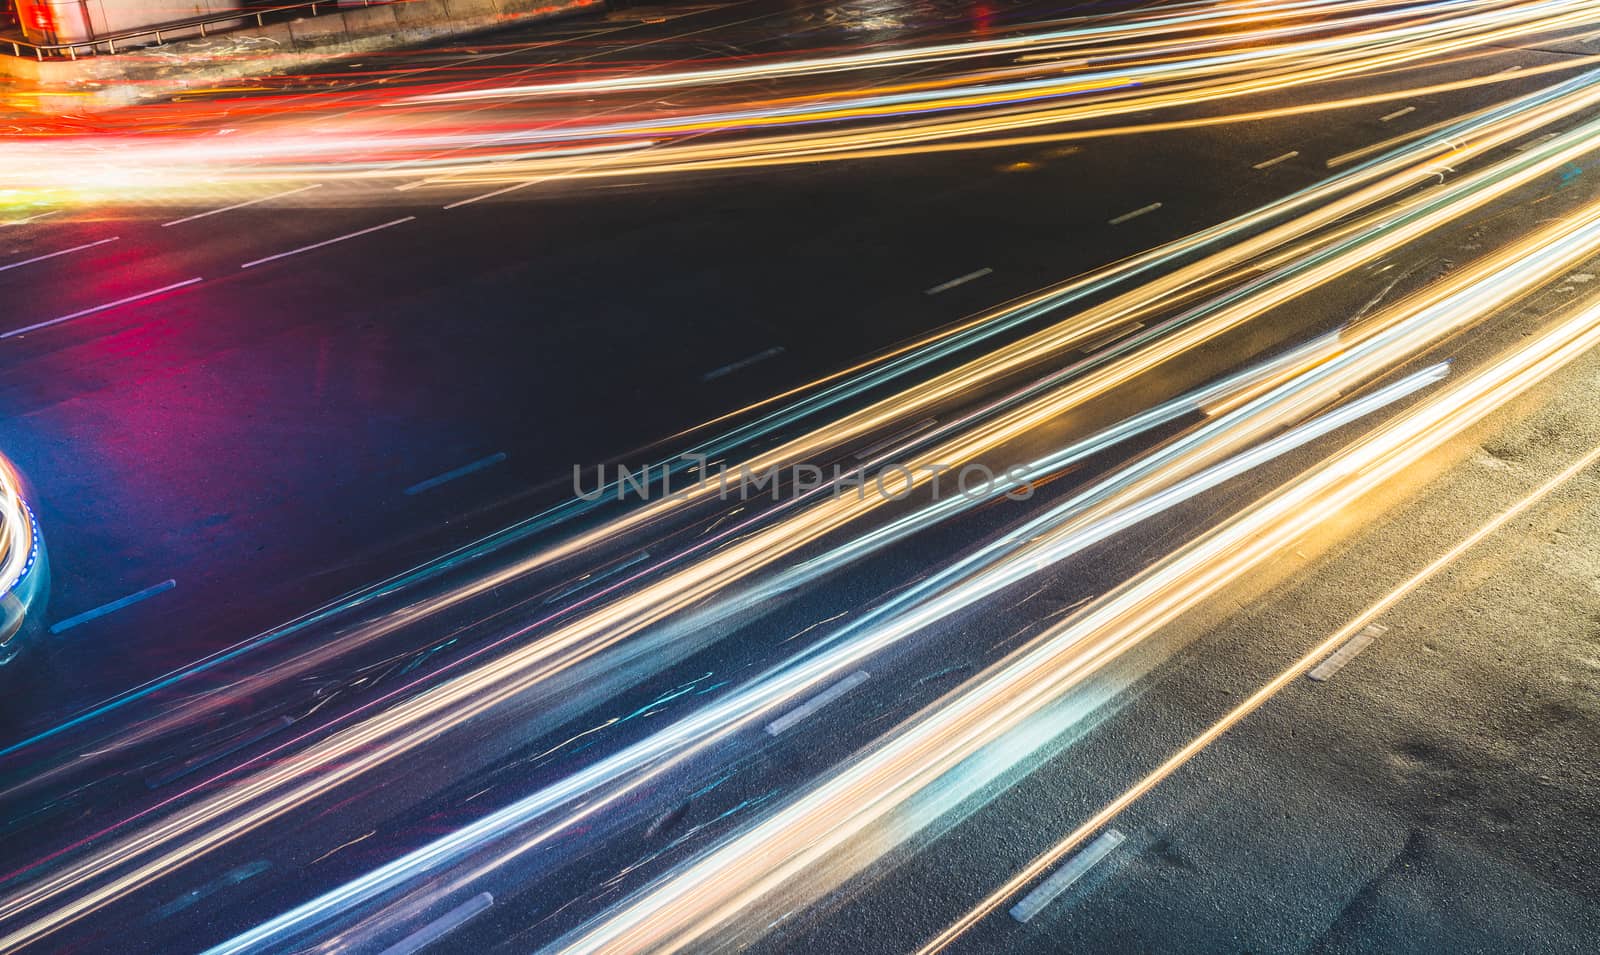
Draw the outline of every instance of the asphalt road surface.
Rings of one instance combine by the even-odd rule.
[[[1595,621],[1600,615],[1593,395],[1600,231],[1593,156],[1600,91],[1586,3],[1166,5],[751,2],[641,5],[425,49],[376,54],[94,117],[18,121],[0,197],[0,448],[24,473],[53,559],[47,634],[0,671],[0,951],[924,951],[1587,951],[1598,929]],[[664,468],[631,495],[610,480],[654,461]],[[863,488],[840,491],[797,470],[859,475]]]

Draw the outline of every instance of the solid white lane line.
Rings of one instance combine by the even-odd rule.
[[[300,193],[322,187],[319,183],[245,201],[166,222],[162,224],[163,228],[180,224],[211,216]]]
[[[0,334],[0,339],[10,338],[138,301],[201,282],[202,278],[197,277],[100,305],[78,311],[71,314],[40,322]]]
[[[864,671],[857,671],[818,694],[799,706],[769,723],[765,729],[769,735],[777,736],[819,711],[869,679],[869,674]]]
[[[925,295],[935,295],[967,283],[976,279],[981,278],[993,273],[993,268],[985,267],[924,290]]]
[[[49,628],[50,634],[59,634],[72,628],[129,606],[176,587],[175,580],[169,579],[160,583],[58,622]]]
[[[764,360],[774,357],[783,353],[785,349],[781,346],[774,346],[763,351],[731,363],[701,375],[701,381],[709,382],[733,373]]]
[[[1416,107],[1412,106],[1407,106],[1385,115],[1380,118],[1380,122],[1389,122],[1415,111]]]
[[[66,255],[115,241],[121,237],[112,237],[61,250],[0,266],[0,272],[6,271],[34,263]]]
[[[507,454],[502,451],[476,460],[413,485],[405,489],[405,494],[413,496],[507,460]]]
[[[1326,682],[1387,629],[1383,624],[1371,623],[1306,674],[1309,679],[1319,682]]]
[[[579,149],[551,151],[546,155],[594,155],[597,159],[594,165],[627,151],[647,149],[655,145],[657,140],[632,140],[598,147],[584,147]],[[560,178],[563,174],[553,173],[516,182],[502,188],[443,205],[442,210],[451,210]],[[618,110],[608,109],[597,115],[604,115]],[[449,183],[447,178],[440,183]],[[682,142],[692,136],[677,141]]]
[[[8,220],[0,224],[4,226],[19,226],[28,224],[46,218],[60,214],[63,210],[57,210],[41,213],[28,217],[20,219]]]
[[[339,236],[319,242],[245,263],[239,267],[245,269],[327,246],[350,239],[365,235],[415,220],[415,216],[408,216],[365,229]]]
[[[1273,158],[1253,165],[1252,169],[1262,170],[1297,157],[1301,154],[1296,150],[1293,150]]]
[[[1102,834],[1082,850],[1073,856],[1057,871],[1012,907],[1009,914],[1019,922],[1028,922],[1113,851],[1126,839],[1119,830],[1111,829]]]
[[[1367,608],[1201,733],[1023,869],[1015,879],[999,888],[919,950],[916,955],[936,955],[1018,889],[1133,804],[1312,667],[1320,659],[1360,631],[1487,538],[1537,504],[1580,473],[1600,462],[1600,446],[1595,448],[1508,507]]]
[[[478,195],[441,206],[445,210],[450,210],[499,196],[546,181],[545,177],[521,181],[505,187],[486,193]]]
[[[1162,208],[1162,202],[1156,202],[1116,217],[1108,221],[1109,225],[1118,225]]]

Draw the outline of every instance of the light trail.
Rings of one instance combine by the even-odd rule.
[[[1173,16],[1171,6],[1147,16],[1135,16],[1130,24],[1117,22],[986,40],[967,39],[961,42],[760,64],[581,80],[437,92],[412,96],[408,102],[451,102],[611,92],[621,90],[666,90],[690,86],[719,85],[750,80],[768,80],[794,75],[810,76],[936,61],[961,60],[1027,51],[1032,48],[1099,42],[1114,38],[1146,40],[1153,36],[1195,31],[1218,33],[1230,28],[1266,21],[1281,25],[1285,17],[1295,14],[1314,17],[1327,12],[1328,5],[1320,0],[1252,5],[1250,12],[1203,7]],[[1387,11],[1389,16],[1402,15],[1386,0],[1369,0],[1361,3],[1347,3],[1338,8],[1346,12],[1357,7]],[[1497,6],[1497,2],[1477,6]]]
[[[730,699],[558,785],[218,948],[215,953],[250,951],[281,943],[292,933],[393,889],[399,880],[424,877],[443,861],[457,859],[483,839],[501,837],[512,827],[540,820],[538,833],[518,840],[510,856],[525,852],[611,804],[680,761],[860,665],[874,653],[1137,522],[1154,515],[1437,380],[1437,372],[1425,373],[1182,479],[1195,468],[1328,401],[1374,373],[1374,365],[1390,367],[1550,279],[1600,250],[1600,203],[1564,223],[1534,234],[1434,288],[1430,293],[1393,307],[1360,331],[1344,356],[1318,362],[1274,389],[1213,420],[1185,440],[1132,465],[929,580],[927,584],[820,644]],[[582,808],[564,820],[543,820],[546,813],[582,795]],[[770,545],[757,539],[736,561],[749,560]],[[748,856],[728,865],[747,868],[756,864]],[[769,846],[753,851],[757,858],[776,850]],[[935,760],[935,754],[921,752],[917,758]],[[602,789],[616,780],[622,789]]]
[[[513,840],[512,848],[489,863],[479,863],[472,870],[478,877],[539,846],[562,831],[570,830],[709,746],[726,741],[733,734],[809,694],[883,646],[886,634],[869,630],[872,640],[859,640],[819,656],[814,648],[777,667],[739,694],[591,768],[426,847],[211,950],[210,955],[269,950],[324,920],[367,902],[406,880],[422,878],[446,862],[457,860],[487,840],[505,840],[514,827],[538,824],[535,833]],[[1334,414],[1296,430],[1249,457],[1227,463],[1231,471],[1244,470],[1440,380],[1443,369],[1428,369]],[[1215,474],[1200,477],[1187,492],[1193,494],[1216,482]],[[571,815],[555,820],[544,819],[552,810],[573,804]],[[1168,506],[1180,498],[1175,496],[1162,504]]]
[[[840,881],[987,785],[1050,734],[1034,731],[1031,743],[976,762],[1070,690],[1156,630],[1366,495],[1600,342],[1600,297],[1484,370],[1432,397],[1104,597],[959,689],[784,808],[552,948],[567,953],[674,951],[708,943],[737,916],[760,926]],[[945,786],[930,798],[929,787]]]
[[[1312,247],[1288,245],[1293,239],[1435,175],[1445,163],[1461,161],[1452,153],[1333,201],[1300,219],[1251,237],[958,368],[935,377],[910,392],[886,399],[740,464],[741,472],[760,473],[819,457],[823,450],[891,426],[895,420],[921,420],[937,402],[982,389],[987,383],[1049,360],[1112,328],[1179,302],[1186,287],[1198,286],[1252,259],[1269,256],[1268,267],[1287,260],[1296,263],[1282,272],[1274,272],[1223,299],[1233,307],[1192,312],[1145,329],[1090,358],[1041,377],[1017,395],[1023,400],[1089,370],[1089,381],[1070,397],[1012,418],[1012,429],[1057,413],[1127,381],[1150,368],[1349,271],[1593,150],[1600,123],[1591,123],[1526,153],[1405,204],[1382,210],[1338,236],[1334,254]],[[662,518],[664,513],[717,495],[721,488],[713,481],[686,489],[677,499],[656,501],[602,527],[551,548],[535,560],[552,562]],[[976,458],[984,445],[942,447],[928,460],[949,466]],[[951,434],[974,422],[970,415],[945,420],[923,440]],[[1489,148],[1499,138],[1492,135],[1460,152]],[[1585,104],[1595,101],[1596,89],[1577,98]],[[1524,112],[1520,121],[1539,123],[1535,116]],[[998,412],[1005,402],[990,404]]]
[[[1600,250],[1595,206],[1510,244],[1343,332],[1287,349],[1044,455],[1018,450],[1063,420],[1447,227],[1517,194],[1600,148],[1600,73],[1398,138],[1409,143],[1248,215],[1070,281],[743,411],[761,416],[695,444],[759,472],[850,450],[916,420],[936,423],[899,441],[874,445],[867,466],[1016,459],[1048,474],[1190,416],[1202,419],[1069,497],[647,740],[232,940],[221,951],[270,950],[288,937],[314,934],[472,854],[477,864],[456,876],[488,878],[510,858],[565,835],[596,813],[904,640],[1112,536],[1386,409],[1395,419],[1043,636],[795,801],[570,940],[582,951],[698,945],[780,894],[802,899],[853,874],[1031,750],[1014,744],[1045,707],[1184,608],[1208,597],[1233,573],[1374,487],[1367,477],[1450,436],[1592,343],[1593,329],[1566,322],[1490,368],[1440,388],[1441,365],[1347,400]],[[197,174],[245,184],[313,175],[364,180],[429,170],[442,186],[694,171],[1055,141],[1331,109],[1508,79],[1496,76],[1268,110],[1021,135],[1025,131],[1266,93],[1418,66],[1594,21],[1600,2],[1339,5],[1309,0],[1241,11],[1196,8],[1160,22],[1141,15],[1034,36],[737,67],[387,99],[394,115],[304,136],[289,122],[223,143],[135,128],[107,139],[131,159],[63,137],[0,147],[0,192],[89,198],[101,191],[170,197]],[[650,654],[665,667],[741,611],[974,508],[960,498],[886,518],[883,498],[831,498],[821,489],[712,527],[700,542],[646,557],[429,675],[302,733],[103,829],[80,855],[43,859],[0,903],[0,948],[38,942],[385,767],[392,768],[479,720],[526,712],[561,679]],[[43,768],[31,786],[92,771],[98,754],[177,732],[259,690],[279,687],[495,589],[706,511],[715,486],[618,515],[573,504],[518,528],[531,536],[579,514],[604,516],[597,526],[340,633],[266,672],[142,722],[97,751]],[[578,94],[691,87],[727,91],[733,103],[585,124],[522,116]],[[747,101],[754,79],[809,77],[822,82],[885,66],[959,62],[964,73]],[[466,102],[487,102],[499,116],[479,126],[393,131]],[[973,63],[1020,52],[1072,52],[1074,62]],[[1427,418],[1440,431],[1411,434],[1416,447],[1382,444],[1393,430]],[[1582,124],[1506,157],[1502,148],[1576,120]],[[806,430],[759,454],[743,449],[800,422]],[[892,383],[899,390],[852,411],[847,403]],[[1477,418],[1458,417],[1427,389],[1441,390]],[[969,758],[984,761],[984,772],[949,783]],[[1089,356],[1069,356],[1115,332],[1125,335]],[[794,864],[762,870],[769,853],[792,853]],[[828,854],[853,840],[860,852],[842,864]],[[1250,520],[1261,540],[1226,536]],[[1025,328],[1020,340],[992,347],[997,336]],[[1185,34],[1228,24],[1228,37]],[[59,152],[59,169],[36,161],[44,151]],[[818,556],[769,575],[813,547]],[[763,876],[736,886],[741,865]]]
[[[0,664],[6,663],[22,650],[18,636],[27,622],[28,615],[41,613],[38,594],[48,590],[48,573],[43,542],[33,513],[24,500],[21,478],[8,460],[0,455]]]
[[[719,535],[674,573],[645,582],[648,570],[599,591],[613,600],[524,644],[550,620],[537,621],[506,640],[515,649],[496,659],[481,659],[446,683],[386,710],[362,713],[360,722],[177,813],[109,845],[84,862],[38,881],[0,902],[0,919],[16,923],[20,914],[70,890],[81,894],[0,941],[36,938],[239,836],[477,717],[520,700],[535,686],[598,656],[651,627],[668,623],[687,609],[878,509],[883,497],[822,499],[782,521],[752,532],[741,524]],[[1072,407],[1110,391],[1188,350],[1428,232],[1598,146],[1592,122],[1376,216],[1362,234],[1341,234],[1339,243],[1206,306],[1151,327],[1097,354],[1087,375],[1074,368],[1045,377],[985,412],[940,423],[938,441],[911,461],[956,464],[994,452]],[[1591,230],[1572,233],[1562,226],[1540,232],[1518,247],[1553,249],[1521,266],[1522,283],[1488,284],[1498,260],[1466,275],[1479,277],[1478,286],[1440,285],[1470,298],[1480,315],[1552,268],[1590,250]],[[1080,318],[1002,350],[1003,367],[1026,367],[1089,333]],[[914,388],[912,407],[866,420],[875,425],[918,412],[929,389],[976,387],[970,371]],[[1447,324],[1391,344],[1401,354],[1456,326]],[[524,565],[481,582],[487,588],[526,572]],[[836,423],[820,433],[862,433]],[[1149,288],[1129,295],[1147,308]],[[984,587],[1006,578],[990,575]],[[616,598],[625,584],[638,586]]]
[[[818,392],[692,449],[709,457],[825,410],[834,405],[1057,309],[1183,259],[1188,253],[1224,246],[1185,273],[1165,277],[1128,299],[1135,308],[1141,296],[1175,302],[1204,290],[1249,254],[1276,247],[1433,176],[1432,159],[1449,148],[1454,163],[1587,107],[1593,101],[1595,76],[1587,75],[1500,106],[1403,149],[1238,218],[1100,270],[978,318],[847,373]],[[282,683],[326,665],[338,654],[507,583],[550,561],[544,557],[418,603],[350,630],[347,636],[290,661],[280,661],[251,677],[251,684]],[[181,707],[159,710],[125,738],[151,738],[168,731],[180,731],[209,712],[228,705],[232,694],[208,693]],[[440,567],[451,567],[485,550],[533,534],[591,507],[588,502],[575,502],[536,517],[473,550],[454,555]],[[285,636],[300,633],[327,614],[314,614],[302,622],[205,661],[185,672],[190,678]],[[181,678],[177,674],[95,711],[103,716]],[[1308,210],[1312,213],[1271,231],[1251,245],[1226,247],[1291,214]],[[28,748],[82,722],[76,721],[11,749]],[[99,740],[94,749],[113,752],[120,748],[116,741]],[[42,784],[57,773],[40,769],[34,780]],[[425,568],[402,580],[425,579],[431,571]],[[376,596],[368,593],[354,604],[358,608]],[[612,525],[615,534],[629,525]]]
[[[827,105],[820,101],[767,107],[723,116],[699,116],[688,122],[669,119],[586,127],[566,125],[548,134],[552,141],[576,135],[667,138],[727,131],[745,134],[768,126],[900,117],[913,104],[929,117],[911,124],[774,138],[739,138],[730,142],[672,145],[640,153],[633,161],[566,167],[537,158],[524,161],[473,160],[469,165],[439,172],[432,181],[438,184],[520,182],[532,176],[544,181],[729,168],[906,154],[929,150],[985,148],[1017,144],[1018,137],[994,139],[995,134],[1024,128],[1092,120],[1191,104],[1197,100],[1229,99],[1331,80],[1343,75],[1367,75],[1399,63],[1437,59],[1448,52],[1508,39],[1515,30],[1508,27],[1470,40],[1452,39],[1439,47],[1418,48],[1405,55],[1386,53],[1334,67],[1316,44],[1278,51],[1285,64],[1320,63],[1316,69],[1302,65],[1285,77],[1281,69],[1266,69],[1253,80],[1233,58],[1223,57],[1208,65],[1226,79],[1207,87],[1184,77],[1200,66],[1166,64],[1110,70],[1058,80],[1052,78],[996,83],[987,81],[958,90],[935,88],[920,93],[888,92]],[[1437,86],[1325,103],[1317,101],[1276,111],[1280,116],[1438,92]],[[964,120],[938,119],[936,114],[996,106],[1024,106],[1021,111]],[[1259,112],[1186,121],[1182,125],[1203,125],[1266,117]],[[1459,87],[1505,81],[1507,77],[1484,77],[1450,84]],[[1102,131],[1037,137],[1037,141],[1058,141],[1084,135],[1107,135]],[[1169,124],[1148,121],[1124,132],[1165,129]],[[1081,101],[1057,108],[1044,105],[1062,95]],[[977,135],[991,139],[941,144],[933,142]],[[1570,11],[1558,17],[1564,25],[1580,22]],[[347,167],[355,176],[367,175],[362,169]]]
[[[858,367],[799,390],[816,392],[689,450],[711,458],[861,394],[1049,313],[1138,277],[1183,261],[1189,253],[1222,247],[1194,264],[1132,291],[1081,333],[1064,327],[1063,348],[1123,320],[1116,307],[1126,308],[1127,317],[1142,314],[1151,301],[1175,302],[1221,286],[1217,277],[1271,250],[1297,258],[1317,247],[1292,244],[1322,227],[1432,178],[1442,162],[1457,163],[1581,111],[1597,101],[1596,74],[1590,74],[1505,104],[1381,158],[1235,219],[1052,288]],[[287,680],[326,662],[339,648],[371,640],[516,579],[556,559],[546,553],[476,582],[415,603],[404,611],[355,629],[347,638],[291,662],[280,663],[254,681]],[[500,546],[595,508],[591,502],[575,501],[529,520],[483,546]],[[205,710],[226,705],[227,697],[209,693],[202,701],[159,715],[138,734],[146,738],[202,717]],[[807,441],[790,442],[787,455],[745,464],[784,463],[826,451],[830,427]],[[573,551],[661,517],[653,513],[612,522],[605,533],[583,537]],[[191,675],[278,637],[271,634],[192,668]],[[978,376],[979,364],[965,381],[967,388],[1011,369],[1007,364]],[[107,712],[139,697],[135,695],[108,704]],[[681,461],[666,458],[655,466],[660,469]],[[1280,223],[1257,238],[1257,230]],[[844,439],[863,429],[846,429]],[[1291,213],[1306,213],[1299,218],[1285,221]],[[47,736],[18,745],[31,746]],[[451,563],[467,558],[456,554]]]
[[[1001,146],[1108,133],[1103,129],[1070,129],[1029,137],[1015,134],[1029,128],[1105,122],[1109,118],[1312,87],[1349,76],[1370,76],[1478,53],[1521,38],[1590,27],[1600,10],[1600,0],[1473,0],[1449,4],[1304,1],[1251,8],[1129,11],[1052,30],[849,55],[805,56],[754,64],[486,88],[370,92],[377,110],[326,118],[315,114],[315,96],[296,95],[294,115],[275,114],[271,96],[245,101],[260,119],[225,137],[203,130],[210,103],[189,104],[194,115],[177,124],[160,109],[161,122],[141,129],[137,118],[87,136],[57,133],[15,139],[0,146],[0,195],[27,204],[137,198],[164,201],[193,197],[197,183],[262,183],[429,176],[413,185],[504,184],[506,193],[527,183],[735,168]],[[567,110],[595,95],[669,92],[687,87],[721,90],[734,100],[730,106]],[[1586,62],[1580,58],[1523,71],[1328,102],[1311,95],[1305,105],[1272,111],[1282,115],[1416,96],[1441,88],[1500,83]],[[934,65],[956,73],[854,88],[826,88],[864,70],[926,70]],[[824,88],[768,99],[748,99],[755,80],[807,81]],[[1133,131],[1237,121],[1264,111],[1173,121],[1143,120]],[[1071,63],[1030,58],[997,66],[993,61],[1023,50],[1059,50],[1079,56]],[[471,123],[452,112],[458,105],[487,101],[492,114]]]
[[[917,955],[936,955],[1095,833],[1319,662],[1479,544],[1552,494],[1567,482],[1600,461],[1600,447],[1597,447],[1525,495],[1383,596],[1265,684],[1053,846],[1030,861],[1018,873],[918,950]]]
[[[0,457],[0,597],[8,595],[21,579],[36,548],[35,537],[36,530],[22,500],[20,479],[8,461]]]

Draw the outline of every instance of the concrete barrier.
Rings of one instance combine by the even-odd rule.
[[[387,4],[345,9],[341,14],[347,35],[364,36],[394,34],[398,27],[394,6]]]
[[[257,27],[252,25],[230,32],[119,53],[84,56],[77,60],[45,60],[0,54],[0,76],[8,80],[1,90],[11,108],[54,114],[98,111],[248,77],[284,73],[350,54],[496,30],[523,23],[604,10],[608,0],[398,0],[362,6],[330,6],[327,14]]]

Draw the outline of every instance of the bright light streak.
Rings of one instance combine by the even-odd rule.
[[[1308,0],[1259,8],[1206,10],[1153,20],[1145,14],[1033,36],[727,68],[394,99],[392,115],[313,131],[290,120],[233,139],[137,127],[95,138],[49,137],[0,145],[0,190],[27,197],[190,196],[195,177],[245,184],[311,175],[376,180],[428,169],[446,186],[635,175],[984,147],[1108,133],[1069,125],[1395,70],[1594,21],[1600,3],[1336,4]],[[829,380],[701,446],[731,451],[1071,305],[1120,288],[1119,293],[744,460],[756,472],[833,452],[1012,380],[1029,380],[918,433],[908,461],[948,466],[1008,452],[1069,414],[1600,149],[1600,76],[1590,75],[1413,135],[1411,144],[1249,215],[997,310]],[[1477,262],[1346,333],[1154,409],[1032,463],[1056,468],[1194,410],[1211,418],[996,542],[936,573],[927,587],[831,634],[808,653],[640,745],[236,939],[235,948],[274,944],[279,932],[304,931],[582,798],[589,801],[522,838],[509,855],[555,836],[698,749],[812,691],[869,656],[1073,553],[1438,382],[1439,367],[1342,404],[1339,398],[1470,327],[1596,250],[1600,238],[1593,206]],[[792,569],[784,581],[810,580],[966,507],[958,500],[876,527],[882,499],[814,495],[759,513],[591,592],[458,663],[438,684],[399,704],[363,707],[318,739],[283,743],[289,757],[195,786],[188,805],[114,825],[97,845],[0,900],[1,948],[34,942],[480,717],[509,710],[554,677],[603,660],[630,640],[656,643],[761,591],[759,575],[808,547],[824,555]],[[863,834],[861,859],[902,840],[945,802],[940,774],[1015,733],[1042,705],[1218,587],[1225,578],[1375,486],[1366,479],[1466,426],[1591,342],[1593,330],[1566,324],[1493,367],[1449,387],[1456,410],[1432,396],[1280,493],[1216,531],[1039,639],[1020,655],[797,803],[593,929],[592,943],[689,944],[801,876],[792,866],[736,887],[726,860],[821,859],[844,838]],[[884,65],[962,61],[962,73],[752,101],[741,88],[731,104],[564,122],[517,113],[581,93],[735,85],[782,76],[817,80]],[[348,633],[259,679],[289,681],[345,650],[707,502],[714,488],[617,517],[531,557]],[[1273,110],[1112,127],[1122,133],[1318,110],[1508,79],[1501,76]],[[1447,171],[1576,116],[1584,125],[1462,176]],[[443,106],[470,98],[495,103],[496,117],[464,127]],[[1149,325],[1092,356],[1067,360],[1083,343],[1148,320]],[[1423,420],[1439,430],[1411,433],[1415,448],[1381,444],[1393,429]],[[141,727],[141,734],[172,730],[220,697]],[[985,772],[997,772],[1028,748],[1002,744]],[[1027,50],[1028,63],[969,63]],[[814,874],[818,886],[851,870],[821,865]],[[1186,34],[1225,23],[1237,29],[1219,37]],[[438,114],[438,132],[409,126]],[[1228,537],[1247,523],[1261,538]],[[1037,58],[1069,50],[1074,63]]]
[[[1107,119],[1314,86],[1347,76],[1371,76],[1484,51],[1525,37],[1590,27],[1600,10],[1600,0],[1468,0],[1447,5],[1305,0],[1241,9],[1133,10],[1037,32],[844,55],[798,56],[751,64],[484,88],[373,91],[358,96],[384,108],[321,116],[316,95],[287,97],[255,97],[225,106],[230,125],[242,114],[263,122],[214,130],[208,122],[216,104],[199,103],[131,111],[121,124],[85,135],[59,132],[15,138],[0,146],[0,195],[25,204],[116,199],[182,200],[237,184],[402,177],[451,189],[475,183],[515,186],[620,175],[633,176],[982,148],[1109,134]],[[1505,82],[1586,62],[1572,58],[1522,71],[1329,101],[1308,94],[1302,106],[1166,121],[1150,119],[1115,131],[1154,130],[1338,108],[1466,86]],[[732,103],[647,110],[574,108],[593,96],[691,87],[721,91]],[[856,87],[845,85],[861,70],[936,66],[956,72]],[[774,79],[817,87],[785,96],[760,99],[747,84]],[[456,105],[483,101],[491,113],[469,121],[451,111]],[[1035,58],[1039,52],[1073,52],[1072,63]],[[1053,132],[1019,135],[1042,126]]]
[[[1376,601],[1256,691],[1053,846],[1029,862],[1018,873],[918,950],[918,955],[934,955],[946,947],[1116,817],[1321,660],[1509,522],[1516,519],[1574,477],[1600,461],[1598,446],[1527,494]]]
[[[934,705],[846,767],[729,842],[679,870],[557,946],[567,953],[670,952],[706,944],[731,921],[748,913],[759,924],[835,884],[988,784],[1002,768],[1027,754],[1013,750],[999,766],[991,758],[977,775],[969,762],[1060,700],[1062,695],[1183,612],[1213,595],[1341,510],[1388,482],[1478,421],[1600,342],[1599,298],[1490,366],[1427,400],[1099,600]]]

